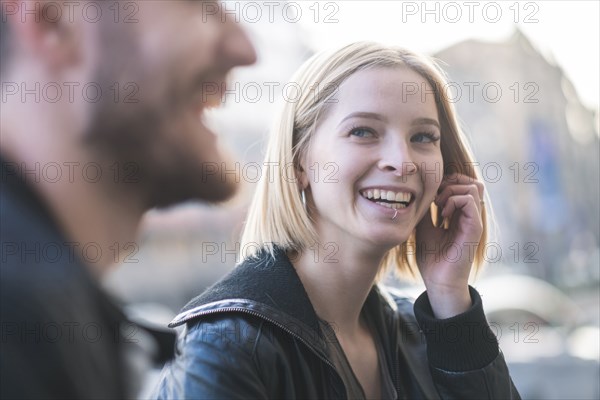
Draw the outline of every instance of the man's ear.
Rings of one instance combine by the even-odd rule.
[[[57,72],[78,62],[80,57],[82,40],[81,23],[85,23],[75,14],[75,19],[69,10],[58,9],[60,3],[44,0],[33,2],[12,2],[2,1],[2,5],[6,19],[13,34],[17,50],[26,53],[27,57],[41,63],[53,72]]]

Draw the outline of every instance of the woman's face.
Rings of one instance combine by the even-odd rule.
[[[443,162],[440,147],[440,128],[433,90],[423,77],[411,70],[404,68],[375,68],[357,72],[341,84],[333,103],[318,125],[302,163],[303,169],[302,182],[306,188],[312,215],[321,245],[329,244],[366,246],[384,251],[406,240],[429,208],[443,177]]]

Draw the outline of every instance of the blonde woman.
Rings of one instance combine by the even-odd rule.
[[[443,73],[427,58],[400,48],[358,42],[333,52],[316,55],[304,64],[293,79],[304,89],[298,102],[285,104],[270,138],[265,163],[282,167],[267,169],[253,198],[241,243],[246,258],[229,275],[190,302],[170,325],[187,327],[179,341],[177,358],[164,369],[158,391],[159,398],[277,399],[332,398],[462,398],[519,398],[496,340],[485,319],[479,294],[467,283],[472,271],[480,267],[486,236],[484,188],[470,166],[473,159],[457,124],[455,112],[445,95]],[[389,266],[403,275],[421,275],[427,290],[413,303],[378,284],[378,279]]]

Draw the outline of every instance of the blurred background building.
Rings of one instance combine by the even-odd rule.
[[[497,229],[487,252],[488,265],[484,274],[475,284],[483,295],[485,309],[498,335],[516,383],[524,398],[600,398],[599,380],[600,268],[600,209],[599,205],[600,151],[597,104],[582,101],[570,78],[551,54],[540,50],[516,24],[511,34],[497,40],[483,40],[476,32],[469,38],[428,53],[439,60],[448,75],[449,84],[446,89],[456,106],[462,125],[475,153],[494,211]],[[149,212],[140,233],[140,240],[128,259],[107,278],[106,286],[136,312],[165,325],[189,299],[198,294],[234,267],[239,258],[239,237],[248,205],[261,170],[265,138],[278,105],[286,95],[285,85],[299,65],[319,48],[306,25],[293,23],[276,12],[272,23],[249,23],[248,28],[259,52],[259,62],[255,67],[235,72],[222,108],[215,110],[212,123],[226,145],[234,150],[241,187],[239,195],[229,203],[219,206],[188,204],[175,209]],[[392,281],[416,296],[422,288]],[[598,58],[598,48],[589,56]],[[541,11],[545,2],[538,2]]]
[[[454,99],[467,134],[470,139],[495,211],[500,232],[497,239],[503,255],[502,262],[522,272],[542,278],[565,289],[576,286],[598,286],[598,269],[589,267],[598,264],[598,245],[600,225],[598,201],[599,139],[595,122],[598,116],[582,104],[573,86],[559,65],[541,55],[518,28],[511,37],[502,42],[493,43],[476,40],[467,40],[438,52],[434,56],[444,62],[449,76],[448,94]],[[490,262],[498,258],[490,253]]]

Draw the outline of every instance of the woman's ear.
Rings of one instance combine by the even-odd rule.
[[[295,172],[298,184],[300,190],[304,190],[308,188],[309,186],[309,182],[308,175],[305,169],[302,165],[298,165],[295,169]]]
[[[309,175],[308,162],[305,150],[298,155],[298,160],[295,164],[295,172],[297,180],[298,185],[300,190],[306,190],[310,185]]]

